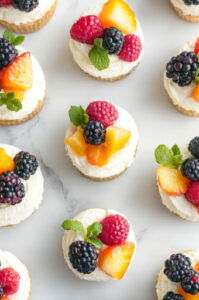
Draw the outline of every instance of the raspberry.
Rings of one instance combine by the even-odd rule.
[[[118,54],[119,58],[125,61],[129,62],[133,62],[137,60],[142,50],[142,43],[139,37],[134,34],[129,34],[124,37],[124,43],[121,52]]]
[[[185,195],[186,199],[194,205],[194,206],[199,207],[199,182],[190,182],[188,188],[188,189]]]
[[[195,45],[194,50],[194,52],[197,56],[199,53],[199,38],[198,38]]]
[[[20,276],[16,271],[11,268],[5,268],[0,271],[0,283],[2,287],[4,292],[4,296],[15,294],[18,291],[19,287],[20,280]]]
[[[100,20],[99,20],[97,16],[93,15],[89,15],[89,16],[82,17],[75,23],[73,25],[70,31],[71,38],[81,43],[91,44],[91,46],[96,38],[101,38],[103,34],[103,26]]]
[[[119,115],[117,110],[114,105],[105,101],[97,101],[90,103],[87,108],[86,111],[89,116],[89,119],[93,121],[97,121],[101,122],[104,126],[106,129],[109,125],[110,126],[114,125],[114,123],[118,118]]]
[[[0,0],[0,7],[4,7],[8,6],[12,4],[13,0]]]
[[[127,221],[123,216],[117,214],[115,215],[111,215],[103,219],[101,223],[102,225],[102,231],[99,237],[104,244],[112,246],[113,245],[118,245],[126,241],[127,238],[129,233],[130,227]]]

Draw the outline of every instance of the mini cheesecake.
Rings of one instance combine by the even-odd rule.
[[[191,140],[188,146],[182,147],[182,151],[176,144],[170,149],[165,145],[160,145],[156,148],[155,153],[155,157],[158,164],[160,164],[156,171],[158,189],[163,204],[172,212],[178,216],[189,221],[193,221],[198,222],[199,220],[199,151],[199,138],[195,136],[195,138]]]
[[[13,146],[5,144],[0,144],[0,227],[8,226],[12,226],[17,224],[31,216],[39,207],[43,197],[44,182],[42,173],[38,163],[36,157]]]
[[[184,300],[195,300],[199,299],[199,272],[198,274],[199,268],[199,251],[189,250],[184,252],[176,254],[171,255],[171,257],[165,261],[165,264],[160,271],[158,275],[156,288],[157,298],[159,300],[167,300],[171,299]]]
[[[199,1],[197,0],[170,0],[173,7],[177,14],[183,19],[189,22],[195,23],[199,22]]]
[[[2,297],[1,299],[4,300],[28,300],[30,299],[31,291],[31,280],[26,266],[17,258],[12,254],[9,252],[0,250],[0,263],[1,261],[0,270],[0,293]]]
[[[69,268],[75,275],[81,279],[92,281],[105,281],[113,279],[121,280],[129,268],[134,257],[135,249],[136,245],[134,233],[126,218],[121,214],[113,210],[99,208],[84,210],[72,220],[65,220],[62,225],[65,231],[62,241],[63,252],[65,260]]]
[[[96,101],[89,104],[85,111],[82,107],[72,106],[69,111],[69,115],[71,123],[66,131],[64,141],[66,150],[69,157],[76,169],[84,176],[97,181],[110,180],[118,176],[130,167],[134,159],[138,143],[138,134],[135,122],[129,113],[122,108],[105,101]]]
[[[185,43],[183,47],[179,49],[175,56],[168,62],[166,66],[166,70],[164,73],[164,86],[166,90],[171,101],[178,110],[190,116],[199,117],[199,60],[198,56],[199,52],[199,37],[198,37],[186,43]]]
[[[77,64],[83,71],[96,79],[106,81],[112,81],[122,79],[134,70],[140,62],[143,55],[143,45],[144,41],[142,31],[139,23],[134,13],[128,5],[122,0],[109,0],[103,4],[99,4],[85,11],[80,18],[75,22],[71,28],[69,45],[74,59]]]
[[[37,0],[31,1],[27,0],[23,1],[19,0],[0,0],[0,24],[5,27],[15,32],[24,34],[31,33],[37,31],[46,25],[49,21],[55,12],[57,0]]]

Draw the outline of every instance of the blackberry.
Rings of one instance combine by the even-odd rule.
[[[14,7],[22,11],[29,12],[33,10],[39,5],[39,1],[37,0],[13,0],[13,5],[12,3],[13,7]]]
[[[4,294],[3,288],[0,284],[0,299],[3,298]]]
[[[183,0],[186,5],[199,5],[199,0]]]
[[[164,274],[173,282],[181,282],[184,277],[191,274],[192,270],[191,262],[190,258],[180,253],[181,254],[175,254],[171,255],[170,259],[169,259],[165,261],[165,265]]]
[[[195,159],[186,159],[183,163],[181,167],[182,174],[186,177],[192,181],[199,181],[199,159],[193,158]]]
[[[0,38],[0,70],[1,70],[5,67],[12,63],[15,58],[17,57],[18,53],[18,52],[14,45],[9,41],[3,38]]]
[[[15,205],[21,202],[25,195],[25,189],[24,185],[21,181],[19,177],[12,171],[8,171],[0,175],[0,203],[12,205]]]
[[[96,268],[98,256],[98,254],[97,250],[94,245],[91,244],[83,241],[75,241],[70,245],[69,249],[69,253],[68,253],[70,261],[74,269],[75,269],[79,272],[85,274],[89,274],[93,272]]]
[[[15,163],[15,167],[14,172],[21,178],[25,180],[28,180],[30,177],[30,175],[34,175],[39,165],[35,156],[30,154],[31,153],[21,151],[16,155],[14,159]]]
[[[105,135],[106,131],[104,126],[101,122],[95,121],[89,121],[85,126],[83,134],[84,134],[84,136],[86,143],[93,145],[98,145],[102,144],[105,140]]]
[[[172,57],[166,67],[166,76],[171,79],[177,84],[182,87],[182,86],[186,86],[188,85],[195,79],[197,70],[199,64],[198,62],[198,58],[195,53],[190,51],[190,52],[185,51],[175,57]]]
[[[196,272],[194,270],[192,276],[188,276],[183,279],[181,283],[181,286],[183,290],[187,293],[194,295],[196,295],[199,291],[199,274]]]
[[[193,138],[189,144],[188,149],[193,156],[197,158],[199,158],[199,137],[195,137],[194,140]]]
[[[111,28],[105,28],[103,33],[102,40],[103,38],[103,42],[102,44],[104,49],[108,50],[108,53],[111,54],[117,54],[121,51],[124,41],[124,37],[121,31],[114,27],[109,27]]]
[[[163,298],[163,300],[184,300],[184,297],[182,295],[178,294],[176,294],[170,291],[170,292],[167,293]]]

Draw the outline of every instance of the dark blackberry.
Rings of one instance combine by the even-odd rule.
[[[186,159],[183,163],[181,167],[182,174],[186,177],[192,181],[199,181],[199,159],[193,158],[195,159]]]
[[[178,294],[176,294],[170,291],[170,292],[167,293],[163,298],[163,300],[184,300],[184,297],[182,295]]]
[[[196,295],[199,291],[199,273],[198,273],[194,271],[193,272],[192,276],[188,276],[183,279],[181,283],[181,286],[183,290],[187,293],[194,295]]]
[[[199,5],[199,0],[183,0],[186,5]]]
[[[102,40],[103,38],[103,44],[102,44],[104,49],[108,50],[108,53],[111,54],[117,54],[121,51],[124,41],[124,37],[121,31],[114,27],[109,27],[111,28],[105,28],[104,30]]]
[[[98,145],[102,144],[105,140],[105,135],[106,131],[104,126],[101,122],[95,121],[90,121],[85,125],[84,132],[84,136],[86,143],[93,145]]]
[[[9,41],[3,38],[0,38],[0,70],[1,70],[5,67],[12,63],[15,58],[17,57],[18,53],[18,52],[14,45]]]
[[[197,69],[199,64],[198,62],[198,58],[194,52],[189,52],[185,51],[175,57],[172,57],[166,67],[166,76],[171,79],[180,86],[184,86],[188,85],[194,80],[195,80]]]
[[[85,274],[89,274],[93,272],[96,268],[98,256],[98,254],[97,250],[94,245],[91,244],[83,241],[75,241],[70,245],[69,249],[69,253],[68,253],[70,261],[74,269],[75,269],[79,272]]]
[[[197,158],[199,158],[199,137],[195,137],[194,140],[193,138],[189,144],[188,149],[193,156]]]
[[[34,175],[39,165],[35,156],[30,154],[31,153],[21,151],[16,155],[14,159],[15,163],[15,167],[14,172],[21,178],[25,180],[28,180],[32,174],[33,175]]]
[[[181,282],[184,277],[190,274],[191,274],[192,270],[191,262],[190,258],[180,253],[181,254],[175,254],[171,255],[170,259],[169,259],[165,261],[165,265],[164,274],[173,282]]]
[[[0,203],[12,205],[15,205],[21,202],[25,195],[25,189],[24,185],[21,181],[19,177],[12,171],[8,171],[0,175]]]
[[[2,286],[0,284],[0,299],[3,298],[4,294],[4,292]]]
[[[13,5],[12,3],[13,7],[14,7],[22,11],[29,12],[33,10],[39,5],[39,1],[37,0],[13,0]]]

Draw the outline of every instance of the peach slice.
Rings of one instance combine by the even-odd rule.
[[[15,165],[14,161],[6,152],[3,148],[0,148],[0,174],[1,174],[8,171],[14,170]]]
[[[192,295],[187,293],[181,288],[179,288],[177,292],[179,294],[183,296],[184,298],[184,300],[199,300],[199,293],[195,294],[197,295]]]
[[[196,102],[199,102],[199,84],[197,84],[193,90],[191,96]]]
[[[131,136],[131,132],[128,130],[123,129],[118,127],[111,126],[107,128],[106,135],[106,142],[111,153],[114,153],[120,150],[126,145],[129,140]]]
[[[83,135],[83,130],[80,128],[79,128],[68,138],[64,140],[65,144],[69,145],[74,153],[78,156],[81,157],[86,155],[86,144]]]

